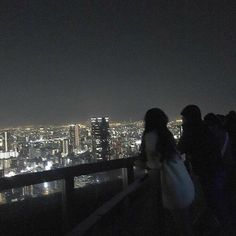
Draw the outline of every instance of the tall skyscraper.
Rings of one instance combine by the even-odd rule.
[[[62,156],[67,156],[69,153],[69,140],[68,139],[64,139],[60,141],[61,145],[61,152]]]
[[[1,134],[0,137],[0,150],[3,151],[5,150],[4,143],[4,135]]]
[[[10,147],[9,143],[10,145],[9,138],[9,132],[8,131],[4,131],[4,135],[3,133],[4,137],[4,151],[7,152],[10,150],[9,145]]]
[[[77,123],[75,126],[75,148],[78,149],[79,149],[80,145],[80,127]]]
[[[73,125],[71,125],[69,129],[69,134],[70,144],[73,150],[75,149],[79,149],[80,145],[80,126],[77,124]]]
[[[109,160],[110,158],[110,142],[109,123],[109,118],[107,117],[104,117],[100,118],[91,118],[91,125],[92,145],[92,149],[93,153],[97,159],[104,160]]]

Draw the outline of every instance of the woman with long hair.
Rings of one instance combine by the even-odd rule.
[[[142,138],[141,151],[141,155],[144,159],[144,161],[147,161],[147,166],[153,169],[158,168],[161,161],[163,161],[163,158],[170,158],[176,151],[176,147],[174,138],[172,134],[167,127],[168,119],[167,115],[159,108],[153,108],[147,111],[144,119],[145,127]]]
[[[141,160],[146,163],[146,166],[149,171],[149,175],[153,184],[152,188],[159,188],[163,206],[167,209],[170,210],[174,218],[177,228],[179,229],[180,235],[193,235],[190,223],[188,217],[188,209],[194,197],[193,185],[181,157],[178,153],[173,135],[169,130],[167,126],[168,122],[168,117],[160,108],[152,108],[146,112],[144,120],[145,124],[142,138],[141,151]]]

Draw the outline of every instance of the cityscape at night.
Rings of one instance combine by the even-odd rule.
[[[0,236],[53,236],[131,236],[236,236],[236,60],[236,0],[77,0],[0,0],[0,188]]]
[[[81,164],[95,162],[103,160],[108,160],[125,158],[137,155],[140,150],[141,138],[143,130],[143,121],[138,121],[134,122],[130,121],[116,122],[109,122],[109,117],[103,118],[93,118],[85,124],[76,124],[56,126],[22,127],[0,131],[0,169],[1,177],[9,177],[25,173],[37,172]],[[7,202],[23,200],[28,197],[34,197],[46,194],[57,192],[61,190],[61,185],[60,180],[48,183],[40,184],[32,186],[27,186],[23,188],[9,190],[0,194],[0,205]],[[78,177],[75,182],[75,187],[82,187],[88,184],[96,183],[106,178],[106,174],[99,175]],[[181,120],[178,120],[169,122],[169,127],[177,140],[180,137],[181,127]],[[94,126],[104,125],[101,120],[104,120],[106,134],[102,136],[99,129],[94,129]],[[106,139],[108,145],[105,149],[106,154],[101,157],[101,151],[99,152],[102,148],[100,143]]]

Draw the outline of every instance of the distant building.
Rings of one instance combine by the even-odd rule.
[[[62,156],[67,156],[69,153],[69,139],[64,139],[62,140],[61,141],[61,152]]]
[[[0,162],[0,177],[3,177],[4,176],[11,171],[11,158],[9,157],[10,158],[1,159]]]
[[[9,150],[9,132],[5,131],[4,134],[4,142],[5,152],[8,152]]]
[[[41,149],[39,147],[35,147],[31,146],[29,149],[29,158],[32,159],[36,158],[37,159],[41,157],[42,153],[41,154]]]
[[[10,150],[10,143],[9,136],[10,136],[8,131],[5,131],[1,133],[0,138],[0,150],[2,150],[4,152],[9,152]]]
[[[107,117],[103,117],[101,118],[91,118],[91,125],[92,145],[92,151],[96,158],[102,160],[109,160],[110,158],[110,142],[109,123],[109,118]]]
[[[181,119],[177,119],[179,120],[172,121],[168,123],[168,127],[173,134],[175,139],[178,140],[179,140],[181,136],[183,131],[182,128],[182,121]]]
[[[81,148],[80,147],[80,126],[77,124],[73,125],[71,125],[69,129],[69,134],[70,144],[73,150]]]
[[[19,155],[20,154],[16,151],[2,152],[0,150],[0,159],[6,159],[12,157],[18,157]]]
[[[3,151],[4,151],[4,137],[2,134],[0,137],[0,150]]]

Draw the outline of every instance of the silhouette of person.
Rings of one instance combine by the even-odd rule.
[[[218,143],[221,153],[221,157],[226,168],[231,166],[233,162],[233,157],[231,145],[229,135],[224,126],[222,122],[222,119],[219,118],[219,115],[215,115],[214,113],[208,113],[204,118],[204,122],[208,127],[214,136]]]
[[[152,108],[146,112],[144,120],[145,122],[145,127],[142,138],[141,150],[141,154],[142,160],[146,162],[151,178],[158,180],[157,179],[161,176],[157,176],[160,174],[159,169],[162,168],[162,162],[166,159],[170,159],[174,158],[177,152],[177,149],[174,137],[167,127],[168,119],[167,115],[159,108]],[[191,224],[188,214],[188,208],[184,209],[179,209],[171,210],[176,226],[179,230],[182,235],[193,235]],[[153,181],[154,188],[158,188],[156,181]]]
[[[183,118],[183,132],[178,144],[178,148],[181,153],[185,153],[187,158],[191,163],[193,172],[198,178],[203,190],[206,200],[208,206],[220,222],[222,226],[223,230],[229,229],[228,225],[230,224],[230,218],[227,210],[225,194],[225,178],[226,172],[222,161],[221,154],[221,148],[219,147],[219,143],[216,136],[212,132],[203,121],[201,116],[201,112],[198,106],[194,105],[188,105],[182,110],[181,114]]]
[[[227,131],[229,134],[230,141],[232,148],[233,155],[236,157],[236,113],[235,111],[231,111],[226,115],[225,120],[225,127]]]

